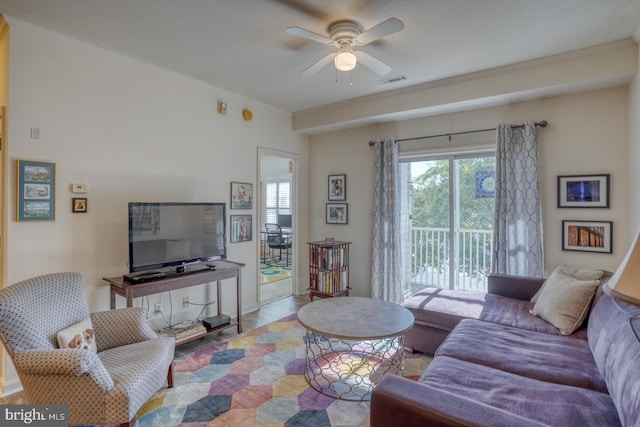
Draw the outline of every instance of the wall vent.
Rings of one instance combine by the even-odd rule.
[[[400,75],[402,76],[398,76],[380,80],[381,83],[386,84],[390,83],[394,83],[405,80],[407,79],[405,75]]]

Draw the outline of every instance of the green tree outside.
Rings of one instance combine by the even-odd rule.
[[[456,180],[458,190],[456,203],[459,207],[457,214],[458,226],[454,229],[465,230],[492,230],[494,200],[492,196],[487,197],[495,183],[493,175],[486,173],[495,171],[495,156],[455,160],[455,173],[449,173],[449,161],[445,159],[411,164],[413,170],[425,171],[413,177],[412,227],[422,227],[450,229],[450,204],[449,189],[450,179]],[[464,245],[458,244],[459,271],[473,276],[487,274],[490,267],[491,247],[491,239],[483,239],[482,233],[465,234],[468,239],[475,240]],[[412,254],[413,270],[432,267],[442,271],[449,267],[449,238],[444,239],[439,235],[430,234],[411,244],[415,252],[426,254],[429,265],[416,265],[423,258]],[[486,267],[481,271],[464,271],[471,261]],[[431,249],[438,252],[428,254]]]

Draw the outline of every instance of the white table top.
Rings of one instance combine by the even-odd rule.
[[[409,310],[398,304],[370,298],[358,297],[338,297],[317,300],[303,306],[298,312],[298,319],[305,328],[321,335],[340,339],[355,340],[379,339],[401,335],[411,328],[414,323],[414,316]]]

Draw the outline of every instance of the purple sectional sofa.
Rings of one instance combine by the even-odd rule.
[[[534,306],[529,300],[545,280],[493,274],[489,280],[489,294],[480,294],[428,289],[405,302],[416,318],[416,324],[407,337],[408,345],[419,351],[435,351],[434,359],[417,382],[396,376],[386,376],[373,390],[371,402],[371,427],[394,426],[567,426],[640,426],[640,308],[609,297],[598,288],[588,318],[580,329],[571,335],[563,335],[554,327],[528,312]]]

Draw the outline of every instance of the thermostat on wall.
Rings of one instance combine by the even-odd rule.
[[[85,184],[71,184],[71,192],[74,193],[87,193],[87,185]]]

